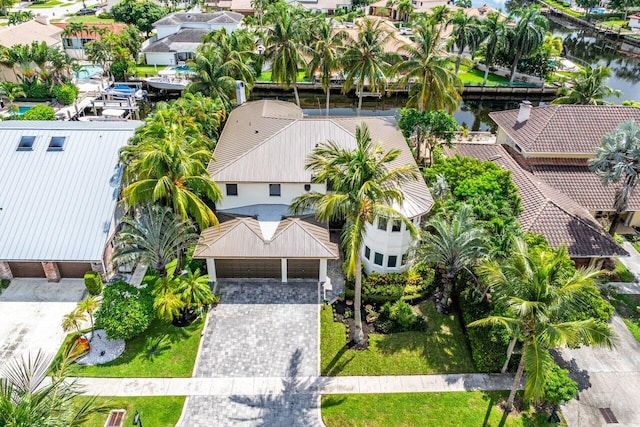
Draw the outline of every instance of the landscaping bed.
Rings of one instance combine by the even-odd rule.
[[[508,392],[467,392],[421,393],[367,394],[328,395],[322,396],[322,418],[327,427],[344,427],[353,426],[380,427],[445,426],[449,427],[486,426],[523,426],[532,427],[537,426],[566,425],[566,423],[556,424],[547,423],[548,413],[537,414],[531,411],[517,412],[507,415],[499,409],[498,404],[501,399],[506,399]]]
[[[109,410],[114,409],[125,409],[126,413],[122,426],[131,426],[136,409],[140,414],[140,418],[145,427],[172,427],[176,425],[180,417],[185,400],[185,396],[166,396],[144,397],[107,397],[101,396],[96,398],[96,404],[101,406],[105,405],[108,409],[106,413],[99,413],[91,415],[84,425],[89,426],[103,426],[108,416]],[[75,399],[75,404],[80,406],[90,398],[82,396]]]

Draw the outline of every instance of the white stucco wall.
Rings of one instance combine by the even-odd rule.
[[[176,65],[175,52],[146,52],[145,55],[146,65]]]
[[[383,273],[400,272],[407,270],[407,265],[402,265],[402,256],[409,251],[412,245],[412,239],[404,224],[401,224],[401,228],[399,232],[392,231],[392,221],[387,221],[387,229],[385,231],[378,229],[378,220],[372,225],[367,225],[363,249],[362,247],[361,256],[366,274],[373,272]],[[397,256],[396,267],[388,267],[389,256]],[[383,255],[382,266],[375,264],[375,252]],[[369,258],[366,257],[366,250],[367,246],[370,250]],[[414,224],[419,225],[419,219],[414,219]]]
[[[177,33],[181,27],[179,26],[181,25],[161,25],[163,26],[159,26],[155,27],[157,35],[157,40],[163,39],[164,38],[170,35]]]
[[[217,204],[217,209],[222,210],[260,204],[268,204],[289,205],[294,198],[304,193],[304,183],[295,183],[281,184],[281,197],[269,196],[269,183],[238,183],[238,196],[226,196],[226,182],[217,182],[223,195],[222,201]],[[324,184],[311,184],[310,191],[325,192],[325,188]]]

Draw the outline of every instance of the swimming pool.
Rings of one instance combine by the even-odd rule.
[[[17,115],[22,115],[26,112],[33,108],[32,106],[19,106],[18,109]]]
[[[176,72],[192,73],[195,71],[188,66],[189,65],[185,65],[183,66],[179,66],[173,67],[170,69]]]
[[[98,74],[103,72],[103,68],[101,66],[91,65],[83,65],[75,74],[76,79],[87,79],[92,77]]]

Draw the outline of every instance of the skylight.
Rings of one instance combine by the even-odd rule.
[[[33,149],[33,145],[35,141],[36,136],[22,136],[20,140],[19,144],[17,148],[17,151],[32,151]]]
[[[66,138],[65,136],[52,136],[48,147],[48,151],[62,151]]]

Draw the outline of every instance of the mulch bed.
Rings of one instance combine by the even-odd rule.
[[[369,344],[369,334],[375,332],[374,324],[366,322],[366,312],[363,306],[361,310],[362,327],[365,338],[364,342],[359,345],[355,343],[354,335],[355,327],[355,321],[353,316],[345,319],[344,315],[347,310],[354,312],[354,305],[352,301],[348,300],[340,300],[340,299],[332,304],[332,307],[335,321],[345,323],[347,327],[348,336],[347,339],[347,347],[351,349],[362,350],[366,349]],[[352,304],[346,304],[350,302]]]

